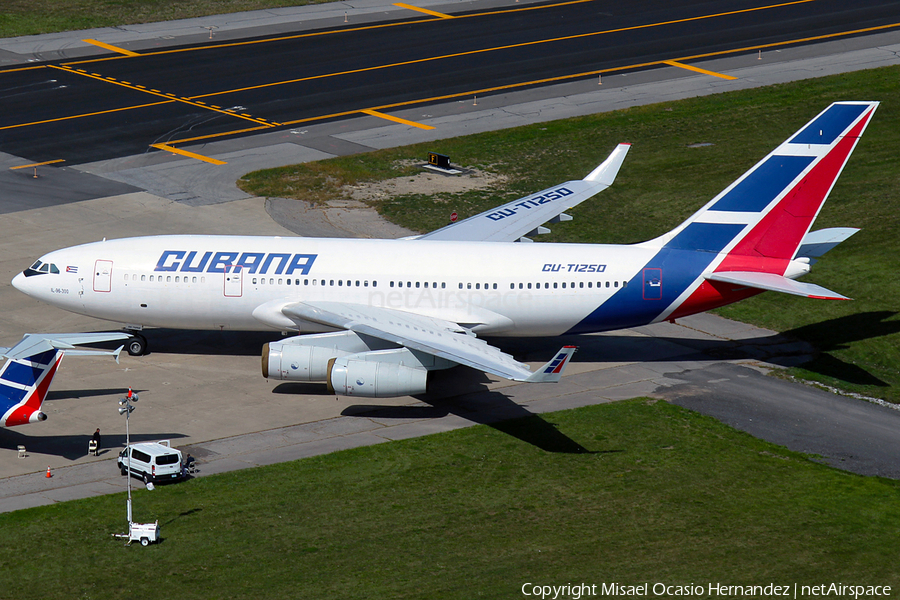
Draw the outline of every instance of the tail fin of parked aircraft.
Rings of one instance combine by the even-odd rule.
[[[0,405],[5,410],[0,424],[6,427],[46,420],[46,415],[40,410],[56,371],[63,357],[63,351],[52,349],[34,355],[7,361],[0,370]]]
[[[78,355],[111,355],[117,359],[122,347],[114,351],[78,349],[74,345],[125,339],[129,335],[120,333],[104,334],[68,334],[46,335],[28,334],[13,348],[0,348],[0,354],[7,359],[0,369],[0,426],[7,427],[42,421],[48,417],[40,411],[53,378],[66,352]]]
[[[673,252],[690,262],[698,278],[680,292],[665,318],[674,318],[714,308],[766,290],[770,290],[815,298],[848,299],[817,285],[792,280],[808,272],[812,256],[823,253],[856,231],[848,229],[827,230],[810,233],[810,228],[879,104],[875,102],[837,102],[828,107],[676,229],[646,245],[660,247],[660,254]],[[820,241],[825,239],[834,241],[824,251]],[[804,249],[814,247],[819,254],[805,253]],[[689,259],[678,250],[693,250]]]

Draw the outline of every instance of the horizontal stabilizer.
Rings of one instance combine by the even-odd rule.
[[[785,293],[805,297],[819,299],[848,300],[851,299],[814,284],[796,281],[776,274],[755,272],[717,272],[705,276],[707,280],[717,281],[765,290]]]
[[[86,349],[76,348],[76,346],[128,339],[131,335],[120,332],[111,332],[109,333],[69,333],[47,334],[26,334],[18,344],[11,348],[0,348],[0,354],[5,358],[13,360],[22,359],[51,350],[64,350],[69,356],[80,355],[111,355],[117,360],[122,347],[113,351],[94,349]]]
[[[830,228],[808,233],[803,239],[796,253],[797,257],[815,258],[820,257],[859,231],[859,229],[855,228],[844,227],[842,228]]]

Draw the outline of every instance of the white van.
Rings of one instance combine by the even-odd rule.
[[[183,478],[182,455],[179,450],[171,447],[169,440],[162,440],[158,442],[149,442],[132,444],[120,453],[117,461],[122,475],[128,475],[129,451],[130,453],[131,471],[133,476],[138,476],[146,483],[164,481],[176,481]]]

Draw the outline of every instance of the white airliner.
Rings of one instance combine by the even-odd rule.
[[[536,372],[480,338],[484,336],[557,336],[627,328],[690,315],[770,290],[815,298],[846,299],[819,286],[794,280],[808,272],[813,260],[857,231],[848,227],[810,232],[812,224],[877,107],[878,102],[840,102],[831,105],[682,224],[656,239],[633,245],[517,243],[548,230],[542,225],[571,219],[565,212],[613,183],[630,145],[620,144],[604,163],[582,180],[566,182],[424,235],[398,240],[330,239],[232,236],[159,236],[103,241],[50,252],[14,278],[13,285],[22,292],[68,311],[122,323],[135,334],[128,350],[134,355],[146,351],[146,340],[135,332],[147,327],[293,331],[301,334],[263,347],[263,376],[277,380],[325,381],[336,394],[379,397],[424,393],[428,372],[461,364],[517,381],[558,381],[575,347],[565,347]]]

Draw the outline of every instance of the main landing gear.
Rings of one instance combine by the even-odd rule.
[[[146,338],[141,334],[134,332],[130,332],[132,335],[131,339],[128,341],[126,346],[128,354],[132,356],[141,356],[148,353],[148,343]]]

